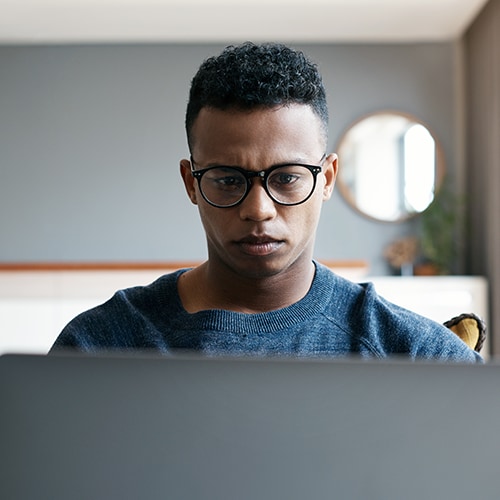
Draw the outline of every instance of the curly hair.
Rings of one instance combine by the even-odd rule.
[[[191,147],[191,130],[194,122],[203,106],[223,110],[232,108],[249,109],[261,107],[272,107],[297,103],[309,105],[320,119],[325,137],[328,129],[328,111],[322,78],[316,65],[302,52],[277,43],[256,44],[249,42],[240,45],[226,47],[220,55],[205,60],[192,80],[185,120],[185,125],[189,144]]]

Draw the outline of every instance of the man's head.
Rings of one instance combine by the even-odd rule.
[[[192,126],[200,111],[205,107],[221,110],[235,109],[248,110],[298,104],[308,105],[321,120],[325,143],[328,131],[328,110],[326,100],[326,95],[321,76],[316,66],[301,52],[280,44],[268,44],[256,45],[249,42],[241,45],[228,47],[218,56],[207,59],[201,66],[192,81],[185,123],[189,146],[192,148]]]
[[[323,202],[331,197],[337,170],[337,156],[326,153],[327,117],[325,94],[317,68],[302,54],[280,45],[245,45],[227,48],[221,56],[207,60],[194,78],[186,120],[191,157],[180,161],[180,170],[189,199],[197,205],[207,238],[210,268],[231,269],[236,275],[249,277],[296,276],[297,269],[310,273],[315,234]]]

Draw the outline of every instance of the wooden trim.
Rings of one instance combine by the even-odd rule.
[[[164,269],[177,269],[187,267],[194,267],[201,262],[175,261],[170,262],[37,262],[15,263],[0,263],[0,272],[17,272],[56,271],[135,271]]]
[[[176,269],[194,267],[200,264],[200,261],[165,261],[161,262],[24,262],[0,263],[0,272],[26,272],[49,271],[138,271],[162,269]],[[366,261],[360,260],[330,260],[318,259],[318,261],[330,268],[368,269],[368,265]]]
[[[328,267],[333,268],[347,268],[356,269],[360,268],[364,269],[368,269],[368,262],[363,260],[333,260],[317,259],[317,261]]]

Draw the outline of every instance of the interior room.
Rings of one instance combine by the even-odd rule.
[[[317,236],[315,257],[353,280],[374,282],[382,295],[442,322],[460,312],[473,312],[484,318],[488,326],[487,357],[500,355],[500,227],[498,223],[500,171],[500,0],[410,0],[284,2],[280,0],[212,4],[198,0],[143,2],[60,0],[49,2],[0,0],[0,351],[45,352],[62,327],[73,315],[106,299],[115,289],[148,282],[166,270],[205,260],[205,237],[194,206],[187,199],[179,173],[179,160],[189,156],[184,130],[184,114],[190,80],[201,62],[227,45],[245,41],[281,41],[303,50],[316,61],[324,77],[330,111],[329,150],[340,151],[340,172],[345,158],[345,178],[339,177],[333,198],[325,204]],[[348,134],[364,118],[383,113],[421,126],[436,148],[436,162],[423,205],[389,216],[360,207],[350,192]],[[390,174],[376,175],[369,194],[377,208],[386,200]],[[369,172],[380,172],[380,151],[367,153]],[[424,243],[443,244],[425,253]],[[423,264],[438,265],[430,272]],[[417,169],[419,183],[424,175]]]

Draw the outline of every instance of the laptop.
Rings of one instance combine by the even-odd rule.
[[[500,495],[500,365],[469,365],[402,361],[364,361],[357,359],[321,360],[200,358],[195,356],[77,356],[3,355],[0,359],[0,498],[12,500],[163,499],[209,500],[402,499],[498,499]]]

